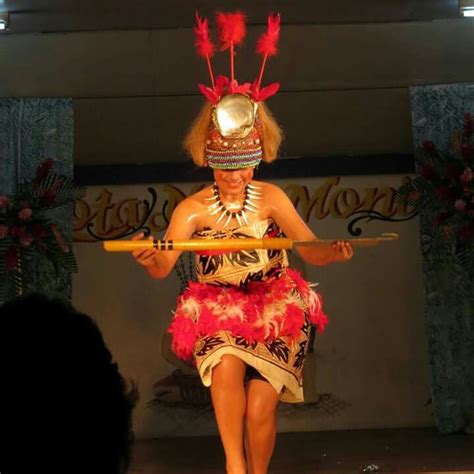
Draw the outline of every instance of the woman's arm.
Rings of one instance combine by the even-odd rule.
[[[287,195],[277,186],[267,183],[265,191],[267,192],[265,199],[270,209],[269,214],[282,230],[286,236],[294,240],[317,240],[316,236],[306,224],[297,212]],[[296,249],[305,262],[315,265],[324,265],[334,262],[345,262],[352,258],[353,254],[352,246],[347,242],[341,241],[335,241],[327,245],[314,247],[301,247]]]
[[[140,265],[144,266],[150,276],[157,279],[161,279],[166,277],[174,266],[182,251],[160,251],[157,249],[148,249],[146,250],[135,250],[132,254],[135,259]],[[196,228],[196,220],[198,213],[194,212],[194,202],[188,198],[180,203],[173,212],[169,226],[164,239],[183,240],[191,238]],[[131,238],[135,240],[143,239],[143,232]],[[148,237],[151,241],[154,238]]]

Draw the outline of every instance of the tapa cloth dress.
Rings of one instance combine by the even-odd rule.
[[[292,403],[303,401],[303,365],[308,346],[311,324],[321,333],[328,320],[322,309],[321,298],[297,272],[288,268],[287,251],[258,249],[229,252],[207,251],[196,255],[197,282],[190,282],[187,289],[178,297],[177,307],[171,324],[168,330],[172,335],[172,348],[177,356],[185,360],[194,358],[204,386],[211,386],[212,370],[226,353],[238,357],[270,383],[280,395],[280,400]],[[272,219],[266,219],[224,231],[206,230],[196,232],[192,238],[205,239],[225,239],[282,237],[282,232]]]

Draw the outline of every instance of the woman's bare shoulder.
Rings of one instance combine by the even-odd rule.
[[[264,198],[269,198],[271,199],[280,197],[284,195],[284,191],[278,186],[272,183],[267,182],[263,181],[254,181],[251,183],[258,188],[260,188],[260,192],[262,193]]]
[[[212,195],[211,186],[207,186],[202,189],[194,193],[183,200],[178,206],[182,209],[196,210],[200,208],[204,205],[206,205],[206,199]]]

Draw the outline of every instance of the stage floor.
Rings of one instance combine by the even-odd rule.
[[[268,474],[357,473],[364,472],[380,472],[427,473],[431,472],[458,473],[474,473],[474,436],[461,434],[451,435],[440,435],[433,429],[401,429],[287,433],[278,434],[275,453]],[[166,438],[135,442],[134,455],[129,474],[225,474],[224,461],[219,439],[214,437]]]

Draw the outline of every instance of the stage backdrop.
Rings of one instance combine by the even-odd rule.
[[[306,265],[293,253],[290,258],[292,264],[312,282],[318,282],[330,321],[325,333],[317,336],[305,367],[305,405],[281,404],[279,410],[279,431],[298,431],[399,427],[432,425],[432,408],[430,404],[430,378],[425,337],[421,261],[418,220],[410,210],[395,202],[395,191],[406,178],[399,175],[312,178],[273,181],[286,191],[302,216],[320,238],[346,238],[352,235],[373,236],[385,232],[400,233],[400,241],[358,250],[350,263],[317,267]],[[205,183],[177,183],[121,186],[90,186],[85,199],[76,202],[75,248],[80,270],[74,278],[73,304],[96,318],[124,376],[137,382],[141,398],[134,414],[136,435],[140,438],[213,434],[217,432],[209,402],[209,394],[202,387],[193,369],[176,359],[170,351],[166,332],[182,283],[190,272],[190,254],[186,254],[175,272],[164,280],[152,280],[133,260],[130,254],[113,254],[104,252],[99,241],[129,235],[146,226],[158,237],[162,237],[175,204]]]
[[[474,267],[471,262],[470,268],[460,264],[459,259],[454,256],[448,243],[437,248],[431,242],[433,222],[437,217],[432,211],[427,210],[421,214],[421,237],[423,253],[423,274],[426,302],[426,326],[430,361],[432,369],[432,392],[436,422],[441,432],[455,432],[463,429],[474,412]],[[425,141],[431,141],[441,150],[447,152],[452,149],[462,132],[464,115],[467,111],[474,115],[474,84],[453,84],[449,85],[415,87],[410,89],[414,142],[416,148]],[[442,263],[435,258],[438,253],[445,256]],[[462,291],[463,287],[467,289],[467,295]]]

